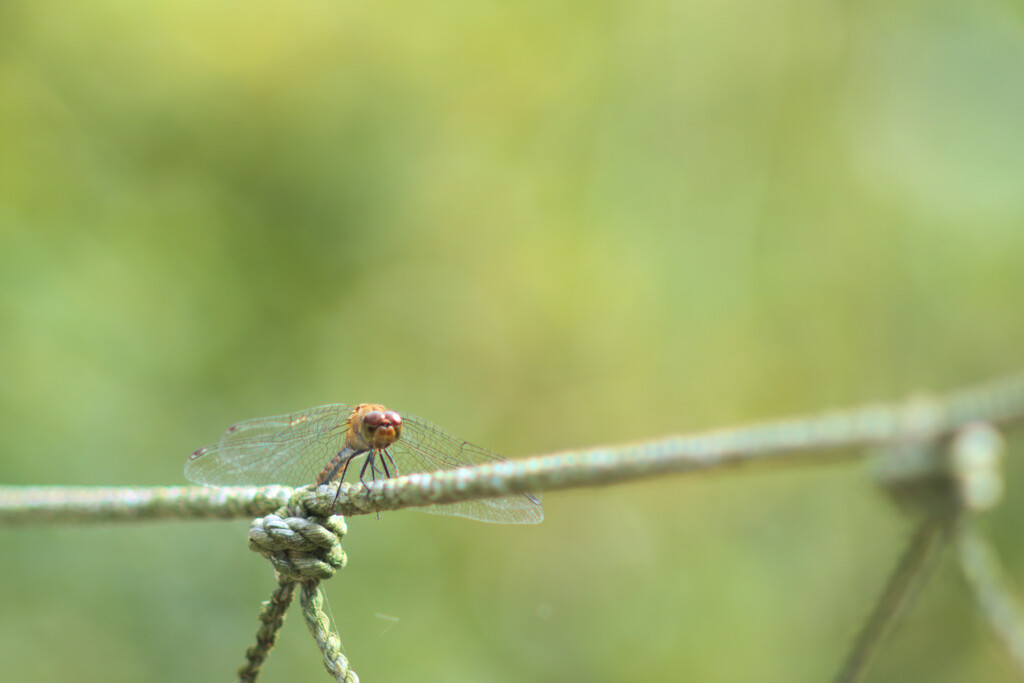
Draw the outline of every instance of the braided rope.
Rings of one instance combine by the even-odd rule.
[[[249,532],[249,548],[269,560],[274,568],[279,586],[264,603],[259,617],[261,623],[256,635],[256,643],[246,651],[246,664],[239,669],[239,680],[248,683],[256,681],[263,663],[275,643],[287,609],[293,600],[295,587],[300,584],[302,612],[308,627],[323,655],[326,669],[339,683],[358,683],[358,678],[341,651],[340,639],[331,627],[330,620],[323,610],[323,598],[319,588],[319,582],[332,576],[345,565],[347,558],[340,541],[347,532],[345,520],[341,515],[317,515],[307,504],[314,499],[308,490],[299,489],[292,495],[287,504],[273,513],[253,520]]]

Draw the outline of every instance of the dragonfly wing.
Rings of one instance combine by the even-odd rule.
[[[402,438],[388,449],[394,459],[399,471],[398,475],[418,472],[430,472],[504,461],[502,457],[493,452],[460,439],[443,429],[417,416],[403,414],[403,427]],[[418,508],[429,513],[464,517],[480,521],[513,524],[539,523],[544,517],[540,494],[526,493],[497,498],[477,500]]]
[[[434,505],[416,509],[432,514],[456,516],[484,522],[507,524],[536,524],[544,520],[544,513],[538,494],[519,494],[501,498],[474,500],[442,505]]]
[[[190,481],[207,485],[304,485],[313,483],[317,474],[343,445],[347,428],[347,418],[354,407],[347,404],[332,404],[290,414],[247,420],[233,425],[226,430],[218,443],[198,450],[186,461],[185,474]]]

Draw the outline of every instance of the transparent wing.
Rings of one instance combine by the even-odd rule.
[[[356,406],[349,404],[330,404],[290,414],[247,420],[228,427],[218,443],[199,449],[190,456],[185,466],[185,477],[198,484],[227,486],[232,485],[257,486],[276,484],[299,486],[312,484],[329,461],[344,447],[349,417]],[[459,439],[441,428],[419,417],[402,413],[402,437],[387,449],[399,470],[395,475],[446,470],[504,460],[497,454]],[[429,513],[459,516],[481,521],[503,523],[538,523],[544,518],[539,494],[518,494],[506,497],[419,508]],[[360,468],[350,467],[353,480]]]
[[[185,466],[185,477],[196,483],[207,485],[247,485],[258,486],[276,484],[299,486],[313,483],[317,475],[344,444],[349,416],[355,406],[347,404],[331,404],[285,415],[251,419],[233,425],[226,430],[218,443],[199,449],[190,456]]]
[[[402,413],[403,425],[402,437],[388,449],[398,468],[399,475],[417,472],[429,472],[503,461],[502,457],[488,450],[462,440],[443,429],[417,416]],[[419,509],[429,513],[464,517],[480,521],[511,524],[526,524],[539,523],[544,517],[540,494],[520,494],[499,498],[465,501],[457,503],[431,506]]]

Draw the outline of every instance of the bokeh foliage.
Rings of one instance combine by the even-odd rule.
[[[694,430],[951,386],[1020,368],[1024,333],[1024,14],[1012,2],[553,2],[45,3],[0,2],[0,477],[6,484],[179,484],[185,456],[236,420],[332,402],[378,401],[414,412],[509,456]],[[857,466],[653,482],[546,497],[547,520],[538,528],[503,528],[408,513],[351,521],[347,568],[327,586],[348,656],[364,680],[818,681],[835,668],[909,529]],[[242,523],[2,531],[5,596],[0,628],[0,661],[9,680],[209,680],[229,676],[254,636],[256,606],[273,585],[268,566],[246,550]],[[1009,664],[985,633],[947,562],[881,657],[873,680],[1011,680]],[[992,532],[1017,576],[1024,565],[1022,472],[1011,450],[1008,501],[990,517]],[[294,616],[265,672],[267,680],[323,680],[317,651]]]

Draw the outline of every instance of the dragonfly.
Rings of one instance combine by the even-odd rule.
[[[225,431],[218,443],[201,448],[190,455],[185,466],[185,477],[198,484],[216,486],[317,485],[344,480],[350,469],[358,468],[360,482],[420,472],[430,472],[504,461],[499,455],[463,440],[417,416],[390,410],[379,404],[329,404],[291,414],[251,419],[234,424]],[[498,498],[465,501],[417,508],[430,513],[463,517],[486,522],[516,524],[538,523],[544,519],[539,494],[524,493]]]

